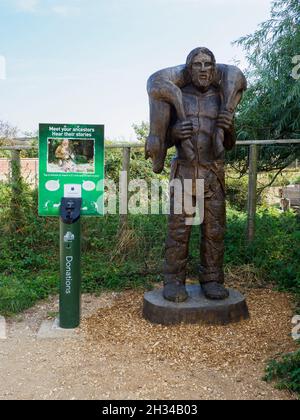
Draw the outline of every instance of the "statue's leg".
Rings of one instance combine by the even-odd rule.
[[[168,103],[154,99],[150,98],[150,133],[148,138],[146,144],[145,150],[146,158],[151,158],[153,163],[153,171],[156,173],[161,173],[164,167],[164,164],[167,152],[167,147],[166,136],[169,124],[170,124],[171,107]]]
[[[204,221],[201,227],[201,264],[200,279],[204,293],[209,299],[219,299],[219,300],[227,298],[229,294],[224,285],[224,243],[226,220],[226,210],[225,195],[221,184],[215,175],[215,184],[216,190],[213,196],[209,198],[205,198]]]
[[[164,271],[164,295],[165,299],[175,302],[184,302],[188,297],[185,285],[186,279],[186,268],[188,259],[189,243],[192,226],[186,223],[187,220],[194,216],[185,212],[183,204],[183,191],[180,197],[182,210],[181,214],[175,214],[175,201],[178,197],[174,197],[174,191],[171,190],[171,209],[168,226],[168,234],[166,242],[165,256]],[[180,180],[183,186],[183,180],[180,176],[176,178]]]
[[[189,242],[191,231],[191,226],[186,225],[186,215],[170,215],[169,217],[168,234],[165,253],[164,276],[164,295],[165,299],[176,302],[182,302],[186,300],[188,296],[185,286],[186,278],[186,268],[188,257]]]

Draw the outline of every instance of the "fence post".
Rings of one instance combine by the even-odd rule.
[[[11,169],[11,180],[12,196],[12,200],[13,208],[15,204],[16,206],[20,196],[19,198],[20,191],[21,185],[20,187],[21,175],[21,165],[20,154],[20,150],[12,150],[11,153],[11,163],[10,161]]]
[[[125,210],[126,208],[126,214],[121,214],[121,227],[123,227],[127,224],[128,216],[128,186],[130,178],[130,164],[131,148],[129,147],[124,147],[123,150],[122,168],[122,172],[125,172],[127,175],[126,181],[126,185],[122,185],[122,189],[126,189],[126,195],[123,195],[126,201],[125,203],[121,202],[119,203],[120,209]]]
[[[34,177],[35,187],[37,190],[38,186],[38,167],[37,165],[38,161],[36,158],[35,163],[35,168]]]
[[[21,205],[20,200],[20,196],[22,192],[21,177],[21,169],[20,150],[12,150],[11,153],[10,171],[11,191],[11,203],[10,201],[11,217],[10,226],[13,231],[16,231],[18,227],[18,223],[20,223],[22,218]]]
[[[11,153],[11,181],[13,186],[18,184],[19,181],[21,176],[21,165],[20,154],[20,150],[12,150]]]
[[[249,153],[249,173],[248,196],[248,203],[247,210],[248,214],[247,235],[247,239],[250,243],[254,240],[255,234],[255,221],[257,201],[257,181],[258,159],[258,145],[251,145]]]

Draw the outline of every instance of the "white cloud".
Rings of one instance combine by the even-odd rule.
[[[36,12],[38,7],[40,3],[40,0],[17,0],[16,2],[16,6],[18,10],[24,11],[27,12],[32,12],[30,13]]]
[[[0,80],[5,80],[6,78],[6,61],[5,57],[0,55]]]
[[[75,7],[64,5],[57,5],[52,8],[52,10],[55,14],[66,17],[70,16],[79,15],[80,13],[80,7]]]
[[[34,0],[15,0],[15,8],[19,11],[30,13],[55,14],[63,17],[76,16],[80,15],[81,9],[81,0]]]

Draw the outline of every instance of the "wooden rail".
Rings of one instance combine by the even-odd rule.
[[[10,141],[10,145],[0,146],[0,150],[37,150],[38,146],[30,143],[37,140],[37,138],[18,138]],[[279,145],[296,144],[300,144],[300,139],[280,139],[278,140],[253,140],[237,141],[236,144],[238,146],[247,146],[256,145],[260,146],[267,145]],[[140,142],[111,142],[107,144],[106,143],[105,148],[110,149],[119,149],[128,148],[132,149],[137,148],[141,149],[144,148],[144,144]]]

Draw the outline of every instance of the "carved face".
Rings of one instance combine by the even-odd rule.
[[[212,59],[209,55],[200,53],[193,60],[190,71],[193,84],[197,87],[201,89],[205,89],[209,87],[213,81],[215,69],[215,65]]]

